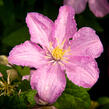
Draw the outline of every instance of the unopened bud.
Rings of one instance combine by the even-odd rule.
[[[4,55],[0,55],[0,64],[7,65],[8,65],[8,60],[7,56]]]
[[[18,78],[18,74],[16,70],[14,69],[9,69],[8,71],[7,69],[7,74],[10,75],[10,79],[9,77],[10,81],[12,81]]]

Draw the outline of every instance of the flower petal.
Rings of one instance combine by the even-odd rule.
[[[86,7],[87,1],[88,0],[64,0],[64,4],[66,5],[70,5],[75,9],[75,13],[79,14],[80,13],[84,11]]]
[[[61,70],[59,64],[54,64],[56,65],[47,65],[42,68],[41,68],[36,71],[34,71],[34,72],[31,76],[31,85],[32,89],[36,89],[38,92],[39,97],[44,101],[50,103],[52,103],[56,101],[56,100],[61,94],[64,90],[66,83],[65,75],[64,71]]]
[[[103,51],[103,47],[101,42],[99,38],[93,29],[92,29],[88,27],[84,27],[82,28],[77,32],[74,34],[73,39],[71,42],[72,55],[77,56],[77,55],[80,56],[90,56],[94,58],[96,58],[100,56],[100,55]]]
[[[64,41],[63,40],[67,39],[67,40],[72,37],[75,32],[77,31],[76,24],[74,17],[75,14],[73,8],[69,6],[62,6],[59,10],[59,14],[57,20],[56,19],[55,24],[53,36],[57,39],[58,39],[60,44]]]
[[[18,65],[27,66],[34,67],[36,68],[44,64],[46,64],[46,61],[43,54],[44,50],[38,46],[39,45],[33,43],[29,41],[26,41],[25,43],[18,45],[13,48],[9,54],[9,55],[8,59],[9,63]]]
[[[109,14],[109,4],[108,0],[89,0],[88,3],[89,1],[89,5],[90,9],[96,17],[103,17],[108,14]]]
[[[22,80],[30,80],[30,75],[26,75],[22,77]]]
[[[32,13],[28,13],[26,18],[26,22],[29,29],[29,31],[31,35],[31,41],[36,42],[34,43],[38,43],[43,46],[48,46],[49,42],[48,43],[49,39],[50,38],[52,38],[50,36],[53,24],[53,23],[50,19],[45,16],[42,15],[38,13],[30,12]]]
[[[2,77],[3,76],[1,72],[0,73],[0,77]]]
[[[68,63],[64,64],[66,65],[66,73],[69,79],[70,80],[74,83],[79,86],[81,86],[85,88],[89,88],[93,86],[95,84],[99,77],[99,69],[98,69],[96,61],[92,58],[88,57],[80,56],[81,57],[77,56],[73,56],[75,57],[70,58]]]

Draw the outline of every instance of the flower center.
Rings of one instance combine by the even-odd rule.
[[[65,53],[63,49],[60,49],[57,45],[57,47],[53,49],[51,53],[53,57],[55,60],[59,60],[62,59],[62,58],[64,54]]]

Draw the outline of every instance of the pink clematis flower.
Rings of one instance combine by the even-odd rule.
[[[87,1],[89,3],[89,7],[90,9],[96,17],[103,17],[108,14],[109,14],[109,4],[108,0],[64,0],[64,4],[66,5],[70,5],[74,8],[76,13],[78,14],[84,11],[86,7]]]
[[[59,14],[55,22],[52,21],[48,18],[38,13],[32,12],[27,14],[26,21],[31,37],[30,41],[27,41],[22,44],[18,45],[12,49],[12,50],[9,54],[9,55],[8,59],[11,64],[15,64],[24,66],[28,66],[33,67],[38,69],[34,71],[31,71],[32,75],[31,76],[31,86],[32,88],[37,90],[38,91],[38,95],[40,99],[46,102],[51,103],[55,102],[56,100],[61,94],[64,90],[66,85],[65,73],[71,81],[79,86],[81,86],[87,88],[91,87],[95,84],[98,79],[99,75],[99,70],[96,63],[95,58],[99,57],[103,50],[103,47],[98,36],[96,34],[94,30],[88,27],[84,27],[77,31],[76,24],[74,17],[74,11],[72,7],[68,6],[62,6],[59,10]],[[68,39],[73,38],[73,41]]]

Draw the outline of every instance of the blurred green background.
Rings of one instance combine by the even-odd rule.
[[[24,42],[25,40],[29,40],[30,36],[25,22],[25,18],[28,12],[38,12],[43,14],[46,16],[47,16],[54,21],[56,18],[58,14],[58,10],[61,5],[63,5],[63,0],[0,0],[0,55],[6,55],[8,56],[10,50],[16,45]],[[103,18],[97,18],[92,14],[87,6],[86,10],[82,13],[78,15],[75,16],[78,25],[78,29],[82,27],[87,26],[91,27],[96,30],[96,31],[100,38],[103,44],[104,48],[104,53],[97,59],[98,65],[100,69],[100,77],[98,81],[95,85],[89,92],[92,99],[95,100],[101,96],[109,96],[109,80],[108,69],[108,65],[109,57],[108,59],[109,53],[109,37],[109,15],[108,15]]]

